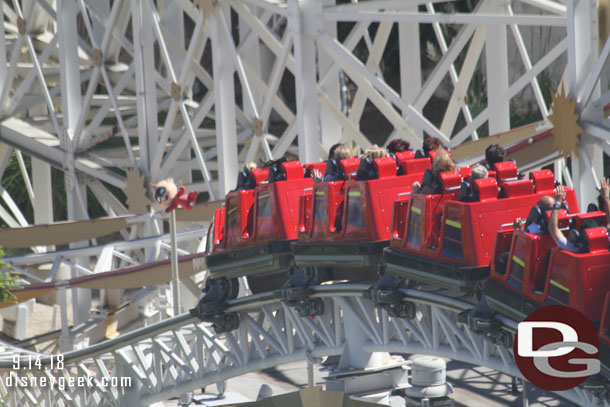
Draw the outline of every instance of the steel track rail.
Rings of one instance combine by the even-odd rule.
[[[122,335],[113,339],[81,349],[65,353],[64,357],[65,363],[77,362],[111,352],[146,339],[152,338],[167,331],[179,329],[184,326],[199,321],[195,318],[186,313]],[[401,289],[406,296],[404,300],[414,300],[421,304],[434,305],[456,313],[472,308],[472,304],[456,299],[433,293],[412,289]],[[228,306],[225,312],[242,312],[279,302],[279,291],[271,291],[227,301]],[[312,287],[313,292],[312,297],[325,298],[331,297],[362,296],[370,286],[366,284],[351,284],[322,285]],[[512,331],[516,331],[516,322],[504,317],[500,317],[504,327]],[[0,359],[0,369],[11,369],[13,360],[8,361],[4,355]],[[47,355],[41,360],[42,366],[50,365],[51,355]],[[23,349],[15,347],[14,350],[23,351]]]
[[[241,322],[238,330],[216,335],[209,326],[187,313],[122,335],[108,341],[64,354],[65,369],[62,374],[97,374],[97,380],[127,374],[137,383],[130,389],[108,391],[98,386],[91,389],[86,397],[74,392],[43,389],[14,389],[14,406],[36,405],[26,401],[44,397],[52,402],[69,397],[76,397],[69,405],[80,406],[103,400],[108,405],[147,405],[174,397],[187,392],[251,372],[291,362],[341,354],[345,344],[349,341],[349,330],[360,329],[368,339],[362,349],[367,352],[419,353],[439,356],[487,367],[512,376],[521,376],[513,360],[510,349],[489,342],[457,321],[457,314],[474,306],[467,298],[454,298],[441,292],[431,292],[414,289],[403,289],[404,300],[415,304],[423,316],[412,320],[391,318],[385,311],[377,309],[363,295],[370,287],[366,284],[343,283],[312,287],[313,297],[322,298],[326,306],[326,314],[312,318],[300,318],[295,310],[282,303],[278,290],[230,300],[224,312],[238,314]],[[13,357],[17,355],[22,365],[28,362],[33,353],[14,347],[8,349],[0,359],[0,378],[8,375],[27,376],[32,372],[13,371]],[[596,405],[590,392],[577,388],[557,394],[584,407]],[[502,317],[503,330],[516,331],[516,322]],[[42,369],[50,365],[52,354],[39,355]],[[95,372],[101,365],[103,372]]]

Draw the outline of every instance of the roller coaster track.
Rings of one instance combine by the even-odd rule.
[[[326,312],[321,316],[303,318],[293,309],[282,303],[274,291],[230,300],[225,311],[238,313],[241,322],[237,330],[217,335],[210,326],[186,314],[125,334],[106,342],[64,354],[64,369],[51,371],[44,369],[50,365],[50,355],[41,355],[41,370],[12,370],[15,355],[20,355],[21,364],[27,363],[31,353],[14,348],[7,350],[0,359],[0,389],[5,393],[10,390],[7,406],[145,406],[250,372],[301,360],[317,363],[324,356],[340,355],[350,339],[346,332],[355,323],[367,337],[362,350],[366,352],[416,353],[440,356],[494,369],[512,376],[521,377],[515,364],[511,349],[489,342],[458,321],[458,313],[473,306],[466,298],[455,298],[440,290],[432,291],[403,289],[404,300],[416,304],[416,316],[411,320],[391,318],[386,311],[377,308],[364,296],[369,286],[362,284],[337,284],[313,287],[313,296],[324,300]],[[12,376],[14,384],[19,378],[62,376],[92,376],[93,387],[7,387],[7,379]],[[609,406],[608,401],[600,400],[588,390],[576,388],[557,395],[583,406]],[[131,377],[131,387],[103,387],[110,377]],[[501,319],[503,331],[514,332],[517,324],[509,319]]]

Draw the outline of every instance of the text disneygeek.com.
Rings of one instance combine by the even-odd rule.
[[[67,388],[82,387],[99,387],[103,388],[110,387],[131,387],[131,377],[103,377],[98,379],[94,376],[79,376],[75,377],[69,376],[68,377],[62,376],[58,377],[52,376],[19,376],[11,374],[1,379],[7,388],[14,387],[24,387],[35,388],[47,387],[63,390]]]

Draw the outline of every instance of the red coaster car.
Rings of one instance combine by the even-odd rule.
[[[474,186],[476,198],[474,202],[461,202],[457,200],[462,178],[458,171],[441,173],[440,178],[443,188],[443,193],[429,195],[415,194],[411,196],[406,213],[395,216],[390,246],[384,250],[384,258],[388,272],[403,278],[459,291],[472,292],[479,281],[487,277],[493,253],[493,244],[496,233],[503,224],[511,223],[518,217],[525,218],[543,195],[553,196],[554,176],[550,170],[534,171],[528,179],[519,180],[517,168],[513,162],[496,163],[496,178],[477,179]],[[567,189],[567,202],[571,208],[578,208],[573,189]]]
[[[397,153],[397,161],[390,157],[375,159],[374,164],[378,177],[367,181],[354,181],[354,176],[360,161],[356,158],[341,161],[341,166],[348,177],[347,181],[324,182],[315,184],[312,190],[305,191],[301,201],[300,231],[298,241],[291,245],[296,267],[314,269],[320,281],[327,280],[374,281],[377,277],[376,271],[382,256],[382,251],[389,243],[392,220],[392,208],[398,196],[403,203],[408,201],[413,182],[421,180],[423,172],[431,167],[429,158],[413,159],[414,152]],[[398,177],[397,172],[404,174]]]
[[[498,233],[495,251],[496,259],[503,252],[505,261],[497,261],[492,266],[489,279],[485,283],[484,292],[487,305],[519,322],[536,309],[545,305],[565,305],[579,310],[595,323],[602,319],[602,310],[600,306],[610,289],[610,279],[606,278],[610,267],[610,258],[608,234],[605,227],[584,229],[581,252],[570,252],[557,248],[550,235],[535,235],[521,231],[507,231]],[[581,223],[586,219],[593,219],[605,225],[606,221],[603,211],[575,215],[571,221],[574,230],[580,230]],[[561,211],[559,226],[567,230],[571,222],[565,211]]]
[[[299,198],[303,190],[313,186],[312,178],[304,178],[305,169],[299,161],[281,163],[282,172],[286,175],[284,181],[267,182],[268,169],[252,171],[258,183],[255,189],[234,191],[226,195],[224,208],[217,210],[208,237],[213,243],[206,259],[211,278],[228,277],[254,276],[258,277],[287,272],[291,263],[292,255],[290,245],[297,238],[298,230],[298,212]],[[249,280],[250,288],[255,292],[279,288],[286,279],[275,276],[269,278]]]

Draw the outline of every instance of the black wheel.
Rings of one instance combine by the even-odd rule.
[[[232,299],[236,298],[239,294],[239,283],[237,278],[229,278],[231,279],[227,279],[228,288],[227,289],[227,299]]]
[[[476,301],[479,302],[482,300],[483,300],[484,296],[483,290],[484,282],[482,281],[477,281],[475,285],[474,292],[474,296]]]
[[[382,258],[379,262],[378,266],[377,273],[380,278],[382,277],[386,274],[387,270],[385,259]]]

